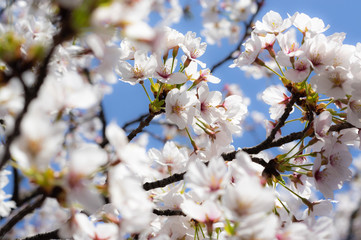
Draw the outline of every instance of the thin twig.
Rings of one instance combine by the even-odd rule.
[[[149,114],[150,113],[145,113],[147,114],[144,114],[138,117],[138,118],[124,124],[122,128],[124,129],[125,132],[127,128],[128,127],[133,124],[139,122],[143,121]]]

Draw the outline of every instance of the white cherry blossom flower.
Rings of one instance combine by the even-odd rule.
[[[176,89],[172,89],[167,95],[166,100],[166,116],[168,120],[176,124],[180,129],[184,129],[187,125],[191,125],[197,112],[199,108],[199,103],[193,91],[187,91]]]
[[[180,72],[174,72],[175,69],[177,65],[177,61],[175,58],[174,63],[172,58],[166,59],[168,60],[164,63],[160,56],[157,58],[158,64],[158,65],[155,71],[154,77],[155,77],[160,81],[166,84],[182,84],[186,82],[188,80],[186,75],[184,73]]]
[[[334,195],[334,190],[340,189],[343,181],[341,176],[337,173],[336,169],[335,169],[331,167],[322,167],[321,165],[322,159],[320,154],[319,153],[317,157],[315,160],[313,168],[313,174],[316,188],[321,191],[325,198],[330,198],[332,199]]]
[[[243,45],[245,49],[241,54],[234,62],[230,67],[232,68],[236,67],[240,67],[254,63],[259,54],[262,49],[262,42],[259,37],[259,36],[253,33],[252,32],[251,36]]]
[[[63,140],[63,135],[66,127],[60,122],[53,124],[51,124],[49,119],[45,116],[36,113],[32,113],[25,116],[20,127],[21,129],[22,135],[18,137],[10,147],[11,153],[20,168],[25,170],[31,168],[42,170],[44,170],[49,167],[51,160],[60,149],[61,144]]]
[[[356,127],[360,128],[361,126],[361,97],[357,96],[352,96],[349,101],[347,111],[347,121],[354,125]]]
[[[255,24],[254,32],[259,33],[272,33],[277,34],[282,32],[288,28],[292,25],[292,21],[288,18],[283,20],[279,13],[273,11],[269,11],[262,19],[262,22],[258,21]]]
[[[222,216],[222,212],[219,208],[213,201],[209,200],[204,201],[201,205],[199,205],[195,203],[191,200],[185,200],[181,205],[181,207],[182,211],[190,217],[196,220],[201,223],[203,223],[206,225],[208,234],[209,235],[212,233],[213,229],[213,224],[216,223],[221,220]]]
[[[221,104],[222,99],[222,95],[221,93],[217,91],[209,92],[208,86],[206,84],[202,84],[201,86],[197,88],[197,95],[200,102],[200,114],[203,119],[209,124],[211,124],[216,121],[219,117],[220,111],[217,107]]]
[[[351,79],[348,71],[341,67],[337,67],[335,68],[331,67],[320,73],[312,77],[310,81],[314,89],[318,92],[337,99],[345,97],[345,95],[351,93]]]
[[[330,25],[325,26],[324,22],[320,19],[316,17],[312,18],[305,14],[296,12],[293,16],[293,25],[301,31],[304,35],[308,34],[313,35],[318,34],[324,32],[328,29],[329,29]]]
[[[190,164],[187,172],[185,176],[186,185],[201,199],[205,200],[210,198],[215,199],[219,196],[223,194],[226,186],[227,186],[229,178],[229,174],[227,172],[227,168],[223,159],[224,158],[216,158],[210,160],[208,166],[203,163],[199,161]]]
[[[166,46],[166,47],[165,51],[169,51],[167,50],[175,48],[179,47],[179,44],[182,44],[184,41],[185,36],[181,33],[174,29],[167,26],[165,26],[162,30],[164,42]],[[159,46],[162,47],[164,46]]]
[[[148,52],[139,50],[140,51],[135,52],[134,57],[134,66],[133,66],[127,62],[123,61],[120,62],[116,71],[121,77],[121,79],[120,80],[128,83],[132,85],[134,85],[139,82],[148,78],[153,77],[155,70],[157,66],[157,62],[154,56],[153,55],[149,57],[148,58],[147,53]]]
[[[156,162],[160,165],[161,165],[161,169],[166,173],[172,174],[177,172],[181,172],[185,170],[185,167],[188,160],[188,153],[186,149],[184,148],[178,148],[175,143],[176,142],[170,141],[168,141],[164,146],[162,151],[156,150],[158,149],[153,148],[148,151],[148,155],[150,159]]]
[[[8,217],[12,209],[16,208],[16,203],[9,199],[13,196],[10,194],[6,194],[6,193],[3,189],[9,182],[9,180],[7,176],[11,174],[11,172],[7,170],[2,170],[0,173],[0,216],[3,217]]]
[[[122,164],[119,164],[110,170],[109,175],[109,179],[108,179],[110,199],[112,204],[117,208],[120,214],[122,220],[121,229],[125,233],[137,233],[147,228],[150,221],[151,221],[153,204],[148,197],[147,193],[145,191],[142,187],[140,180],[134,177],[134,174],[128,170],[126,166]]]
[[[255,2],[251,0],[242,0],[244,1],[239,1],[233,2],[230,4],[229,5],[230,16],[229,17],[234,21],[238,22],[247,20],[249,15],[252,14],[254,14],[257,10],[257,6]]]
[[[84,239],[90,240],[105,239],[114,240],[118,239],[118,228],[116,224],[110,223],[99,223],[95,225],[84,213],[76,213],[71,219],[72,223],[71,227],[67,230],[66,226],[61,229],[60,233],[62,237],[67,237],[70,233],[75,240],[86,240]]]
[[[221,21],[213,22],[208,22],[204,24],[204,30],[201,32],[203,36],[205,36],[208,43],[212,45],[217,43],[219,46],[221,43],[221,39],[230,36],[231,32],[231,24],[228,20],[224,19],[219,20]]]
[[[314,126],[315,136],[322,141],[327,134],[332,122],[332,116],[329,111],[323,111],[321,114],[316,117],[313,124],[314,124]]]
[[[203,55],[206,49],[207,45],[207,44],[203,42],[201,44],[201,39],[200,37],[196,38],[196,33],[188,31],[184,38],[184,42],[178,45],[180,46],[187,57],[187,59],[191,59],[189,60],[197,62],[203,69],[206,65],[202,62],[197,59],[198,58]]]
[[[266,89],[263,93],[262,95],[262,99],[263,101],[271,106],[269,110],[271,119],[276,120],[277,120],[281,117],[284,112],[286,105],[289,101],[290,97],[289,98],[286,94],[287,92],[286,88],[281,85],[274,85],[276,86],[271,86]]]
[[[330,55],[335,48],[341,45],[341,43],[336,41],[333,41],[328,38],[323,34],[317,34],[317,35],[311,38],[307,38],[304,43],[300,48],[303,52],[303,54],[310,62],[313,68],[316,72],[322,72],[325,68],[326,66],[331,65],[332,65],[332,55]]]
[[[294,82],[301,82],[305,80],[309,75],[311,70],[310,67],[310,63],[304,58],[298,58],[294,63],[294,68],[290,68],[285,71],[284,73],[286,78]]]

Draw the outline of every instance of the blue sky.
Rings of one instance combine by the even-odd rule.
[[[302,12],[312,17],[317,17],[323,20],[326,25],[330,24],[330,29],[325,32],[326,35],[330,35],[336,32],[343,32],[347,33],[344,43],[351,44],[355,44],[361,40],[361,1],[355,1],[345,0],[341,3],[340,1],[312,0],[295,1],[285,0],[266,0],[264,5],[257,17],[260,21],[264,14],[271,10],[278,12],[285,18],[288,14],[292,15],[296,12]],[[106,96],[104,101],[105,107],[105,111],[108,121],[117,121],[120,126],[129,121],[148,111],[148,101],[141,86],[140,85],[132,86],[126,83],[120,82],[114,86],[113,94]],[[227,67],[233,62],[229,61],[216,70],[213,74],[221,79],[221,83],[217,85],[209,84],[211,90],[221,90],[226,83],[236,83],[240,85],[245,95],[251,99],[251,104],[248,110],[256,110],[264,113],[269,120],[268,110],[269,106],[262,102],[256,99],[256,95],[264,90],[268,85],[281,83],[277,78],[256,80],[246,77],[241,70],[237,68],[231,69]],[[197,32],[197,36],[201,36],[200,32],[202,20],[200,14],[201,9],[196,1],[187,0],[189,1],[180,1],[191,5],[193,18],[189,20],[183,20],[178,24],[171,26],[184,34],[188,31],[192,31]],[[228,40],[222,41],[222,46],[212,45],[208,45],[206,53],[199,59],[206,63],[209,68],[228,54],[235,47],[229,45]],[[257,144],[260,140],[264,139],[265,133],[263,127],[258,127],[255,132],[245,132],[242,137],[236,140],[234,145],[237,147],[251,146]],[[152,146],[157,146],[157,144],[149,144]],[[159,128],[154,131],[159,131]]]

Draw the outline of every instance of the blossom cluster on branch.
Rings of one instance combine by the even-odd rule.
[[[361,217],[361,185],[359,176],[361,159],[355,160],[349,149],[360,149],[361,123],[361,42],[355,46],[343,44],[345,33],[323,34],[328,28],[321,19],[298,13],[283,19],[278,13],[270,11],[260,20],[254,21],[264,4],[264,0],[201,0],[205,43],[194,31],[182,33],[171,27],[190,11],[190,5],[183,6],[176,0],[86,0],[14,0],[6,2],[0,12],[0,193],[1,239],[155,239],[260,239],[264,240],[319,239],[350,239],[356,236]],[[270,120],[253,115],[266,129],[264,140],[252,147],[236,146],[233,139],[246,131],[246,119],[249,115],[249,100],[236,85],[228,85],[224,94],[220,91],[211,91],[209,86],[223,82],[211,72],[232,58],[231,68],[237,67],[256,78],[275,77],[279,83],[265,89],[260,98],[269,106]],[[144,89],[148,112],[121,127],[117,123],[106,120],[104,99],[116,83]],[[209,44],[220,43],[224,37],[237,44],[237,48],[210,69],[202,58]],[[156,135],[146,129],[155,123],[166,129],[164,135]],[[163,144],[160,149],[148,147],[147,135]],[[284,135],[284,127],[290,124],[298,125],[297,130]],[[348,189],[336,194],[348,180]],[[152,21],[155,15],[160,18],[156,25]],[[11,179],[11,190],[6,190]],[[353,201],[353,207],[344,205]],[[271,150],[278,147],[281,153]],[[122,100],[130,102],[136,98]]]

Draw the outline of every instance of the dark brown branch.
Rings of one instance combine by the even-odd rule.
[[[229,60],[234,59],[233,55],[236,51],[240,51],[242,45],[245,41],[250,35],[252,30],[252,26],[255,19],[255,18],[264,4],[264,0],[259,0],[261,1],[257,1],[257,10],[252,16],[248,23],[245,26],[245,30],[244,34],[242,38],[234,50],[230,52],[230,54],[223,59],[217,63],[211,68],[211,72],[214,72],[215,70],[216,69]]]
[[[169,177],[159,180],[152,182],[147,182],[143,184],[143,189],[147,191],[157,188],[161,188],[173,183],[183,180],[186,173],[187,172],[182,172],[184,173],[178,173],[174,174]],[[267,162],[264,160],[260,158],[251,157],[252,161],[261,165],[265,167],[268,166]],[[206,162],[205,165],[208,165],[209,162]],[[230,161],[234,159],[235,157],[231,159],[230,160]]]
[[[265,149],[274,139],[276,134],[282,126],[283,126],[289,115],[292,110],[294,103],[299,99],[299,95],[297,94],[293,94],[290,100],[286,105],[284,112],[278,121],[276,125],[272,130],[269,136],[262,142],[258,145],[254,147],[250,148],[245,148],[242,150],[250,154],[256,154]]]
[[[109,141],[106,136],[106,120],[104,112],[104,108],[103,103],[100,103],[100,107],[99,118],[102,124],[102,139],[103,137],[102,141],[99,145],[103,148],[109,143]]]
[[[26,196],[21,199],[18,200],[17,206],[18,208],[22,206],[24,204],[30,201],[36,197],[44,193],[43,192],[43,191],[40,187],[36,189],[30,193]]]
[[[334,125],[332,125],[329,130],[329,131],[333,131],[338,132],[344,129],[351,128],[357,128],[351,124],[347,122],[343,122],[345,123],[341,123]]]
[[[153,213],[159,216],[187,216],[180,210],[161,210],[153,209]]]
[[[40,233],[39,234],[29,237],[27,237],[20,240],[45,240],[56,239],[60,239],[59,232],[58,228],[57,230],[51,231],[52,232]]]
[[[45,200],[46,198],[45,194],[37,199],[32,203],[29,203],[25,206],[17,213],[11,218],[0,228],[0,237],[2,240],[6,233],[7,233],[20,221],[27,215],[34,211],[36,209],[40,207]]]
[[[138,127],[131,132],[128,136],[128,140],[131,141],[138,133],[142,132],[143,128],[144,128],[149,125],[153,118],[158,114],[160,114],[160,112],[156,113],[152,112],[150,112],[146,118],[140,122]]]
[[[164,187],[172,183],[177,182],[183,180],[183,178],[186,172],[182,172],[184,173],[178,173],[174,174],[169,177],[153,182],[147,182],[143,184],[143,189],[147,191],[152,189]]]
[[[43,240],[58,239],[60,238],[59,233],[59,229],[56,229],[56,230],[49,232],[45,233],[41,233],[30,237],[27,237],[20,240]],[[159,216],[187,216],[180,210],[169,210],[171,209],[163,210],[153,209],[153,213]]]
[[[18,207],[19,203],[19,191],[20,183],[19,185],[20,178],[19,173],[17,169],[18,168],[12,167],[13,171],[13,192],[11,200],[15,202]]]
[[[264,159],[255,157],[252,157],[251,160],[256,163],[262,165],[263,167],[267,167],[268,165],[268,164]]]
[[[308,117],[309,121],[307,127],[303,131],[292,133],[286,136],[273,141],[276,133],[284,124],[288,117],[291,111],[294,104],[299,98],[298,94],[294,94],[291,98],[290,102],[286,106],[285,112],[283,114],[267,139],[258,145],[248,148],[244,148],[241,150],[249,154],[256,154],[266,149],[277,147],[281,146],[292,141],[302,139],[305,135],[308,130],[312,127],[313,121],[313,116],[311,112]],[[152,182],[147,182],[143,184],[143,188],[147,191],[152,189],[164,187],[170,184],[183,180],[184,176],[186,172],[178,173],[166,178]],[[267,169],[269,173],[273,171],[272,166],[263,159],[255,157],[252,157],[251,160],[256,163],[261,165]],[[347,128],[353,128],[354,126],[348,123],[341,123],[330,127],[329,131],[340,131]],[[235,158],[238,151],[234,151],[229,153],[223,153],[222,156],[225,161],[231,161]]]
[[[310,128],[306,128],[305,130],[299,132],[295,132],[288,135],[280,138],[274,141],[267,146],[267,148],[261,149],[257,149],[261,151],[267,149],[275,147],[279,147],[287,143],[291,142],[295,140],[298,140],[305,136],[305,132]],[[340,131],[344,129],[350,128],[354,128],[354,126],[348,123],[340,123],[342,124],[332,125],[329,130],[331,132]],[[234,152],[226,153],[222,154],[222,156],[226,161],[230,161],[235,158],[237,152],[239,151],[232,151]],[[242,149],[244,151],[248,153],[249,149],[251,149],[251,152],[254,152],[254,147],[250,148],[246,148]]]

